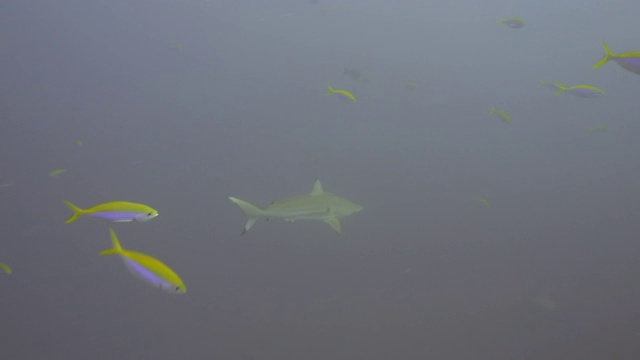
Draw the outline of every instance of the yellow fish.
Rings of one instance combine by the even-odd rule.
[[[591,128],[588,129],[588,133],[591,134],[598,132],[603,132],[608,130],[608,127],[603,125],[599,125],[601,126],[595,126]]]
[[[343,98],[348,100],[354,103],[356,102],[356,99],[353,94],[346,90],[339,89],[335,89],[330,86],[328,86],[328,91],[325,96],[333,95],[331,94],[336,94]]]
[[[489,115],[497,115],[501,117],[508,123],[512,123],[511,117],[503,111],[501,110],[499,110],[494,107],[492,107],[490,112]]]
[[[73,204],[65,200],[62,201],[72,209],[74,213],[66,222],[68,224],[74,221],[79,217],[83,215],[88,215],[112,222],[130,222],[134,221],[141,222],[145,222],[158,216],[158,211],[144,204],[121,201],[110,202],[97,205],[85,210],[79,208]]]
[[[592,69],[596,69],[611,60],[615,61],[617,64],[626,70],[640,75],[640,51],[636,51],[618,54],[613,54],[609,48],[605,41],[602,41],[603,47],[605,51],[605,55],[603,59],[593,66]]]
[[[505,19],[501,18],[500,25],[500,26],[505,25],[506,25],[512,28],[520,28],[524,27],[524,20],[520,18],[513,18]]]
[[[0,263],[0,269],[1,269],[7,274],[12,274],[12,272],[11,268],[7,265],[3,263]]]
[[[563,92],[567,92],[575,96],[585,98],[593,98],[598,97],[604,94],[603,90],[593,86],[584,84],[571,86],[568,87],[558,82],[554,82],[554,85],[558,90],[555,95],[559,95],[563,93]]]
[[[479,196],[477,196],[476,199],[477,200],[484,204],[486,207],[490,207],[490,204],[487,199],[483,198]]]
[[[77,140],[76,143],[77,145],[82,146],[83,144],[84,143],[80,140]]]
[[[414,82],[406,82],[405,84],[404,82],[404,87],[408,89],[415,89],[419,86]]]
[[[55,170],[50,173],[49,174],[50,177],[54,177],[63,173],[67,171],[66,169],[58,169],[56,170]]]
[[[126,250],[122,248],[114,231],[110,229],[111,240],[114,248],[105,250],[99,253],[101,255],[119,255],[125,264],[128,270],[137,277],[146,282],[167,292],[174,294],[182,294],[186,293],[186,287],[179,276],[175,272],[162,262],[148,255],[134,251]]]

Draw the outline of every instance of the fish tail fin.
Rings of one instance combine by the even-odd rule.
[[[113,248],[111,249],[104,250],[99,253],[99,255],[116,255],[120,254],[124,251],[123,250],[115,233],[111,227],[110,230],[110,234],[113,245]]]
[[[543,80],[540,80],[540,86],[545,86],[546,84],[547,83]]]
[[[244,230],[243,230],[242,234],[246,233],[255,223],[258,219],[258,218],[266,216],[266,212],[258,207],[243,200],[238,199],[233,197],[229,197],[229,200],[240,207],[240,208],[244,213],[246,215],[247,219]]]
[[[492,115],[497,113],[497,109],[496,108],[492,106],[490,111],[489,114],[490,115]]]
[[[506,19],[502,18],[501,17],[499,26],[501,26],[505,24],[505,20]]]
[[[324,95],[328,96],[335,92],[335,91],[329,84],[328,86],[328,90],[326,94]]]
[[[611,58],[615,57],[615,55],[613,54],[608,46],[604,40],[602,42],[604,50],[605,50],[605,56],[596,64],[592,67],[592,69],[596,69],[601,66],[608,62]]]
[[[0,263],[0,269],[2,269],[5,273],[9,275],[12,274],[12,269],[7,265],[3,263]]]
[[[84,214],[85,214],[85,210],[81,209],[68,201],[64,200],[62,201],[75,213],[66,221],[66,225],[74,221],[80,216]]]
[[[567,90],[569,89],[563,84],[559,82],[554,82],[553,84],[555,85],[558,90],[555,94],[556,96],[561,94]]]

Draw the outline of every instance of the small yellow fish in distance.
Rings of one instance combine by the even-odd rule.
[[[557,96],[565,92],[567,92],[575,96],[583,98],[592,98],[599,97],[604,94],[604,91],[596,87],[589,85],[584,84],[571,86],[568,87],[563,84],[559,82],[555,82],[554,85],[558,90],[555,94]]]
[[[492,107],[490,113],[489,111],[489,115],[497,115],[501,117],[508,123],[512,123],[512,121],[509,115],[504,112],[504,111],[496,109],[495,107]]]
[[[505,25],[509,26],[510,28],[514,28],[516,29],[524,27],[524,20],[520,18],[513,18],[505,19],[501,18],[500,25],[500,26]]]
[[[328,88],[328,92],[324,95],[328,96],[334,94],[335,94],[346,100],[348,100],[353,103],[355,103],[356,99],[353,94],[346,90],[338,89],[336,89],[332,88],[329,84]]]
[[[477,200],[482,203],[487,207],[490,207],[490,204],[487,199],[483,198],[479,196],[477,196],[476,199]]]
[[[84,143],[80,140],[77,140],[76,143],[77,145],[82,146],[83,144]]]
[[[50,173],[49,174],[50,177],[55,177],[67,171],[66,169],[59,169],[55,170]]]
[[[12,269],[7,265],[3,263],[0,263],[0,269],[2,269],[5,273],[9,275],[12,274]]]
[[[640,51],[636,51],[618,54],[613,54],[609,48],[605,41],[602,41],[603,47],[605,51],[605,55],[603,59],[593,66],[592,69],[596,69],[608,62],[609,60],[613,60],[620,66],[626,70],[640,75]]]
[[[105,250],[99,253],[101,255],[119,255],[123,261],[128,270],[137,277],[146,282],[167,292],[174,294],[182,294],[186,293],[186,287],[181,279],[175,272],[162,262],[148,255],[130,250],[126,250],[122,248],[114,231],[110,229],[111,240],[114,248]]]
[[[68,224],[74,221],[79,217],[83,215],[86,215],[112,222],[145,222],[158,216],[158,211],[144,204],[121,201],[115,201],[97,205],[85,210],[79,208],[73,204],[65,200],[62,201],[72,209],[74,213],[66,222]]]
[[[600,126],[595,126],[588,129],[588,133],[591,134],[597,133],[600,132],[604,132],[608,130],[608,127],[604,125],[598,125]]]
[[[403,84],[406,89],[412,90],[415,90],[418,86],[415,82],[407,82]]]

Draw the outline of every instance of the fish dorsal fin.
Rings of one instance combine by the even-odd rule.
[[[312,195],[316,195],[323,194],[324,192],[320,180],[316,179],[312,190],[310,194]]]

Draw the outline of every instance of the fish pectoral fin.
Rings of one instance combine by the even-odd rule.
[[[328,224],[339,234],[341,233],[341,226],[338,218],[336,217],[333,217],[323,220]]]

